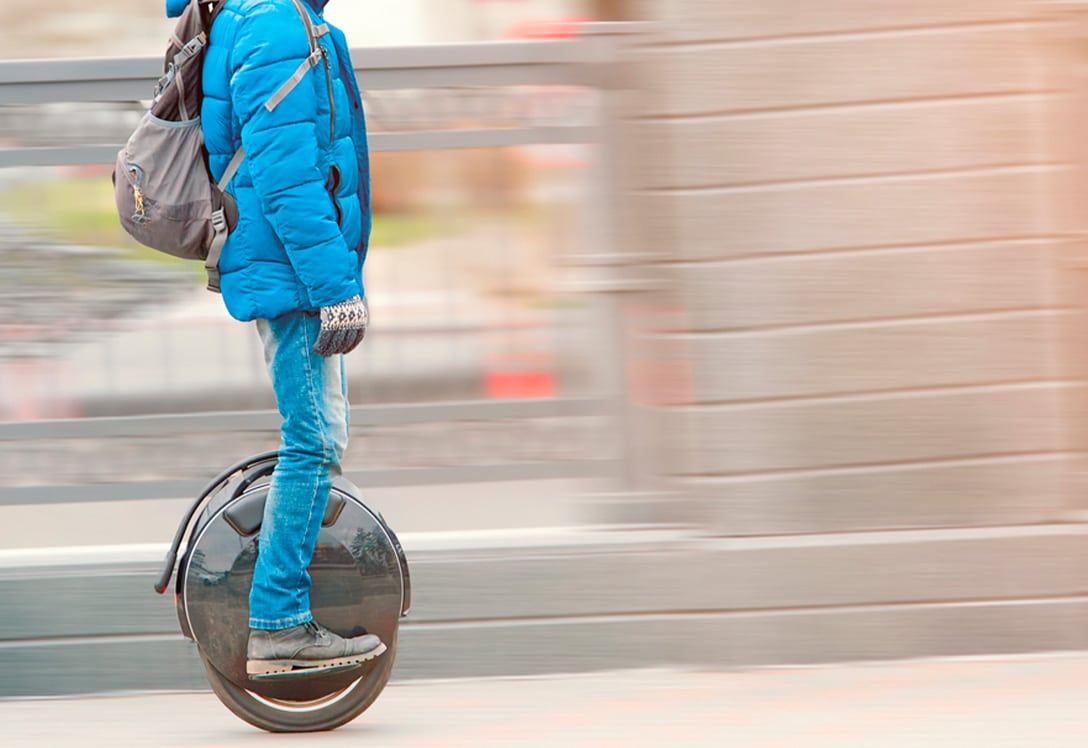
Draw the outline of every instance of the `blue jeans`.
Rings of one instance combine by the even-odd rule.
[[[309,598],[311,580],[308,571],[327,504],[332,478],[341,472],[341,460],[348,441],[348,410],[342,356],[320,357],[311,351],[320,329],[320,318],[302,313],[294,313],[275,319],[257,321],[282,423],[278,464],[272,477],[259,538],[259,549],[249,601],[250,628],[270,630],[288,628],[312,620]]]

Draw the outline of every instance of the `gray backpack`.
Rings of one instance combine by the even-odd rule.
[[[121,226],[141,244],[176,257],[203,261],[208,275],[208,290],[219,292],[219,256],[232,228],[238,223],[236,201],[224,190],[246,156],[239,147],[218,183],[211,178],[201,125],[202,81],[203,62],[212,23],[226,0],[192,0],[177,22],[164,59],[164,73],[157,84],[152,105],[117,157],[113,178],[116,203]],[[321,59],[317,38],[328,32],[327,25],[315,26],[298,0],[291,0],[304,21],[309,38],[311,54],[265,105],[271,112]]]

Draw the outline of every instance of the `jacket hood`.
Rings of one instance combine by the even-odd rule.
[[[190,4],[191,0],[166,0],[166,10],[167,16],[172,18],[180,16],[186,7]],[[319,12],[323,10],[329,0],[302,0],[302,2]]]

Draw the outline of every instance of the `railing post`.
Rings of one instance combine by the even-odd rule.
[[[600,378],[599,385],[612,405],[610,409],[617,460],[617,474],[606,492],[587,498],[587,514],[592,522],[614,525],[671,525],[691,523],[690,508],[663,483],[665,453],[657,426],[657,406],[676,399],[671,358],[655,344],[654,331],[675,321],[660,298],[665,288],[649,267],[659,253],[643,243],[633,192],[643,180],[639,171],[645,167],[633,121],[643,95],[636,48],[649,28],[645,23],[596,23],[581,36],[594,62],[600,99],[596,157],[589,175],[589,251],[577,260],[581,270],[581,288],[592,295],[596,310],[598,344],[594,347]]]
[[[1063,521],[1088,521],[1088,499],[1084,493],[1088,480],[1088,427],[1084,418],[1088,413],[1088,396],[1083,385],[1088,378],[1088,354],[1084,343],[1088,329],[1088,307],[1084,301],[1088,288],[1088,227],[1084,207],[1088,194],[1088,146],[1083,135],[1083,124],[1088,113],[1088,3],[1083,0],[1061,0],[1044,5],[1047,22],[1045,41],[1040,47],[1047,50],[1047,88],[1058,92],[1041,111],[1045,130],[1050,137],[1052,159],[1064,167],[1049,178],[1051,199],[1045,204],[1045,213],[1050,224],[1050,232],[1055,238],[1051,258],[1057,291],[1057,303],[1069,310],[1058,322],[1062,376],[1075,380],[1082,386],[1069,389],[1063,395],[1066,405],[1065,450],[1069,455],[1065,472]]]

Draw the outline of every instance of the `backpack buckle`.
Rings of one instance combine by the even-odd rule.
[[[211,212],[211,221],[214,233],[205,261],[205,267],[208,277],[207,289],[215,293],[220,293],[220,274],[218,266],[221,251],[229,234],[229,225],[224,207],[221,207]]]
[[[212,212],[211,217],[212,226],[216,234],[221,234],[229,232],[229,227],[224,210],[221,208]]]
[[[172,61],[168,66],[166,71],[158,80],[154,90],[153,99],[158,100],[161,95],[174,80],[176,76],[176,68]]]
[[[178,69],[183,67],[193,58],[203,50],[207,43],[207,35],[203,32],[200,33],[183,46],[175,56],[172,65]]]

